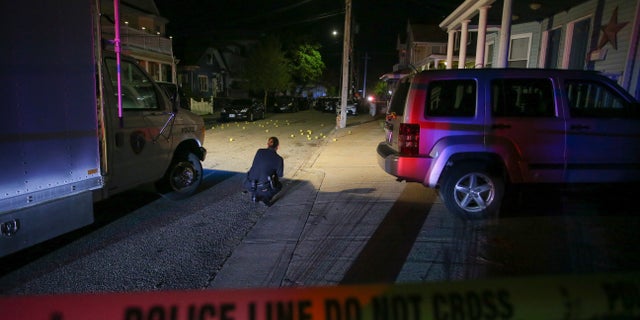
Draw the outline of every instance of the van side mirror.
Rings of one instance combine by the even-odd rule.
[[[180,102],[180,97],[176,92],[173,97],[170,98],[170,100],[172,104],[172,110],[175,114],[176,113],[179,111],[181,105]]]
[[[173,113],[177,113],[180,106],[180,99],[177,86],[175,84],[163,83],[157,83],[158,86],[160,90],[164,92],[164,95],[168,98],[171,105],[171,110]]]

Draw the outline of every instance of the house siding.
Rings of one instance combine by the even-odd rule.
[[[628,22],[617,34],[617,50],[609,42],[604,46],[602,50],[606,50],[605,60],[596,61],[593,68],[606,73],[620,79],[628,61],[627,57],[628,51],[631,41],[631,37],[636,4],[631,1],[609,1],[604,8],[602,18],[602,26],[606,25],[614,13],[616,7],[618,8],[617,17],[619,23]],[[601,31],[598,35],[602,36]]]
[[[172,48],[172,40],[165,37],[165,27],[167,20],[160,15],[153,0],[134,0],[123,2],[120,7],[120,37],[123,53],[140,61],[140,65],[157,81],[175,81],[176,66]],[[103,36],[109,38],[115,37],[115,25],[107,19],[101,19],[101,24]],[[114,7],[112,1],[100,0],[101,15],[113,18],[114,14]]]
[[[494,32],[495,33],[488,33],[486,36],[485,45],[486,47],[486,44],[492,44],[493,46],[493,50],[491,56],[487,56],[485,60],[486,60],[486,63],[494,66],[498,58],[498,52],[497,48],[499,41],[499,34]]]
[[[559,13],[542,21],[538,27],[525,24],[512,26],[512,35],[529,31],[534,33],[532,41],[530,67],[536,67],[545,53],[540,51],[544,32],[557,28],[561,28],[561,37],[559,47],[559,52],[562,57],[558,67],[567,67],[569,54],[567,46],[571,44],[570,26],[585,19],[589,19],[590,23],[586,58],[584,68],[603,72],[621,84],[625,70],[634,74],[629,77],[629,83],[624,87],[637,97],[639,93],[638,84],[638,52],[630,51],[633,40],[634,29],[637,25],[637,14],[640,1],[634,0],[592,0]],[[616,35],[617,50],[611,43],[606,43],[599,51],[597,47],[603,35],[602,28],[607,25],[614,15],[617,7],[617,23],[627,23]]]
[[[532,22],[531,23],[519,24],[512,25],[511,36],[512,39],[514,36],[525,35],[530,36],[530,42],[529,55],[527,65],[529,68],[533,68],[537,67],[538,63],[538,58],[540,49],[541,35],[541,24],[537,22]]]
[[[589,39],[587,57],[589,60],[589,55],[594,52],[602,35],[601,27],[608,23],[616,7],[618,7],[618,23],[625,22],[631,22],[617,33],[617,45],[618,49],[614,49],[610,44],[606,44],[602,49],[604,58],[600,60],[596,59],[592,64],[587,64],[587,68],[604,72],[618,78],[624,69],[627,59],[627,49],[629,46],[632,28],[631,25],[634,18],[636,2],[627,0],[611,1],[603,1],[602,10],[598,11],[598,4],[600,0],[593,0],[560,13],[542,22],[543,30],[541,31],[546,31],[557,28],[562,28],[559,52],[562,54],[567,54],[567,46],[568,26],[579,21],[586,19],[590,19],[590,35]],[[599,17],[601,20],[597,21]]]
[[[640,0],[582,0],[572,7],[555,6],[556,13],[534,22],[520,23],[516,19],[510,27],[511,39],[531,35],[528,56],[524,57],[525,51],[518,51],[515,62],[509,59],[512,66],[526,66],[522,62],[527,59],[526,67],[533,68],[543,67],[584,69],[599,71],[615,80],[631,94],[640,100]],[[473,19],[477,16],[479,10],[472,5],[486,0],[467,0],[441,23],[440,27],[446,30],[459,30],[462,21]],[[485,59],[488,67],[498,66],[498,54],[510,48],[499,48],[499,32],[488,32],[484,45],[493,44],[493,49]],[[619,30],[607,30],[615,32],[615,37],[605,42],[601,42],[605,34],[603,28],[611,23],[618,23]],[[551,46],[549,42],[551,37],[553,41]],[[551,56],[552,60],[545,60]]]

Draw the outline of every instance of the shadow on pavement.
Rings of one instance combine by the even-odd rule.
[[[70,232],[18,252],[7,256],[0,259],[0,275],[4,275],[29,263],[57,249],[65,246],[124,217],[133,212],[161,198],[167,199],[173,201],[179,201],[186,200],[179,197],[175,197],[170,194],[161,194],[157,193],[152,185],[144,185],[144,186],[117,194],[107,199],[94,203],[94,223],[79,229]],[[201,193],[210,188],[232,177],[238,173],[234,172],[204,169],[204,178],[200,187],[197,193]]]
[[[544,216],[637,216],[640,210],[636,198],[640,191],[640,186],[629,184],[610,184],[606,185],[585,184],[581,185],[529,185],[514,187],[505,198],[501,210],[501,218],[516,217]]]

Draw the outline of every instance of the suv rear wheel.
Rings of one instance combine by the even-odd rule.
[[[504,194],[504,179],[497,169],[492,168],[486,164],[478,163],[465,163],[458,165],[454,165],[447,174],[440,191],[440,194],[445,204],[450,211],[466,219],[479,219],[497,217]]]

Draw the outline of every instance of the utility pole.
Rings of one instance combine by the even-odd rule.
[[[364,63],[364,76],[363,81],[362,98],[365,99],[366,99],[367,95],[366,93],[367,75],[367,69],[369,56],[368,58],[368,52],[365,52]]]
[[[345,12],[344,37],[343,47],[342,70],[342,78],[341,101],[340,103],[341,107],[341,111],[339,116],[337,120],[339,128],[345,128],[346,126],[347,112],[346,108],[348,95],[349,81],[349,67],[350,45],[350,40],[351,10],[351,0],[345,0],[346,5]]]

